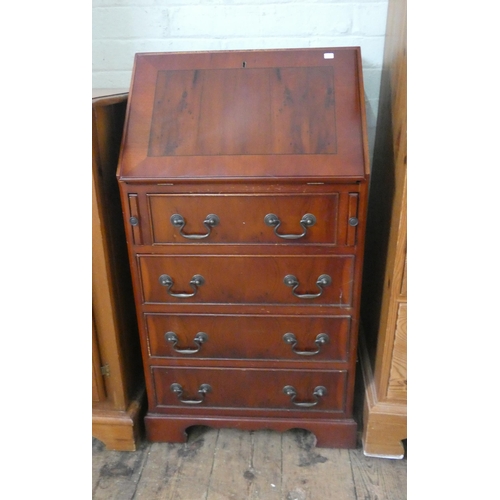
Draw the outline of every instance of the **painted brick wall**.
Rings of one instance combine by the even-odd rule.
[[[93,0],[93,88],[129,88],[134,54],[140,52],[219,50],[361,46],[362,56],[370,147],[372,151],[376,124],[387,12],[387,0],[311,0],[307,1],[287,0]]]

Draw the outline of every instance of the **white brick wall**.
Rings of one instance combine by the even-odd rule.
[[[372,150],[377,114],[387,11],[387,0],[310,0],[306,1],[288,0],[93,0],[93,40],[92,55],[94,88],[129,88],[134,54],[142,52],[257,49],[351,46],[361,46],[362,55],[370,146]]]

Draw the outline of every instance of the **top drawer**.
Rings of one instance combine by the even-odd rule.
[[[151,226],[152,244],[193,243],[198,242],[220,244],[240,243],[253,244],[299,243],[304,244],[355,245],[358,204],[358,193],[344,193],[345,202],[340,203],[340,193],[299,194],[253,194],[241,194],[147,194]]]

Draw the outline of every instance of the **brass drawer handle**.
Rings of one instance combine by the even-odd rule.
[[[297,393],[293,386],[288,385],[283,388],[283,392],[291,398],[291,402],[296,406],[301,407],[311,407],[316,406],[320,402],[320,398],[327,394],[326,388],[323,386],[319,386],[315,387],[313,394],[315,401],[311,402],[299,402],[295,400]]]
[[[190,239],[203,239],[208,237],[211,233],[211,229],[219,224],[220,220],[218,216],[214,214],[208,214],[203,222],[208,231],[206,234],[186,234],[182,231],[186,223],[182,215],[178,214],[173,214],[170,219],[173,226],[179,229],[179,233],[185,238]]]
[[[208,341],[208,335],[203,332],[198,332],[194,338],[194,342],[197,346],[197,348],[187,348],[181,349],[177,348],[178,338],[175,332],[170,331],[165,333],[165,340],[173,344],[173,348],[177,353],[182,354],[194,354],[200,351],[201,347],[204,342]]]
[[[194,275],[189,283],[189,284],[194,291],[191,293],[175,293],[171,291],[174,284],[173,279],[168,275],[164,274],[159,277],[159,283],[163,286],[167,286],[167,291],[172,297],[181,298],[189,298],[195,296],[198,290],[198,287],[204,285],[205,281],[204,277],[200,275]]]
[[[319,293],[313,294],[297,294],[295,290],[299,287],[300,284],[297,278],[293,275],[286,275],[284,279],[284,285],[294,288],[292,289],[293,295],[299,298],[304,299],[313,299],[321,296],[324,290],[323,286],[324,287],[331,285],[332,281],[331,277],[326,274],[322,274],[317,278],[316,284],[319,289]]]
[[[201,399],[183,399],[183,393],[184,391],[181,384],[173,383],[170,387],[171,391],[175,393],[181,403],[186,404],[194,405],[203,403],[207,393],[212,391],[211,385],[207,384],[201,384],[198,390],[198,393],[201,397]]]
[[[292,345],[292,350],[295,354],[305,356],[310,356],[314,355],[319,354],[321,350],[321,346],[322,346],[329,342],[329,337],[327,334],[323,333],[318,334],[316,338],[315,343],[317,345],[318,349],[314,351],[299,351],[295,349],[297,343],[297,339],[293,333],[286,333],[283,337],[284,342]]]
[[[285,239],[297,239],[301,238],[305,236],[308,228],[313,226],[316,222],[316,217],[312,214],[305,214],[300,221],[300,224],[304,230],[301,234],[279,234],[277,231],[281,224],[281,222],[278,216],[274,214],[270,213],[265,216],[264,221],[267,226],[274,227],[274,233],[279,237]]]

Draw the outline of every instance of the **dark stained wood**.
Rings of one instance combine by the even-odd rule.
[[[159,71],[152,117],[148,156],[200,156],[223,155],[335,154],[337,146],[335,128],[328,125],[335,122],[334,68],[330,67],[274,68],[240,70],[229,69],[171,71]],[[195,134],[192,125],[193,120],[196,124]]]
[[[170,221],[170,217],[176,213],[182,215],[187,223],[182,231],[188,235],[202,235],[208,232],[203,222],[209,214],[216,214],[221,222],[210,230],[210,235],[202,242],[207,243],[246,243],[251,244],[278,243],[282,240],[275,234],[274,228],[265,224],[265,216],[273,212],[282,221],[276,232],[281,235],[301,235],[305,230],[299,223],[306,214],[314,214],[317,223],[307,229],[306,235],[300,239],[300,244],[321,243],[335,245],[337,236],[337,224],[347,225],[347,221],[339,220],[339,193],[330,193],[313,197],[308,194],[292,195],[259,195],[255,194],[243,195],[180,195],[148,194],[151,216],[153,244],[180,243],[194,243],[198,242],[182,236],[179,230]]]
[[[129,194],[129,209],[130,217],[138,220],[137,224],[132,225],[133,239],[135,245],[143,245],[142,230],[142,221],[137,196],[136,194]]]
[[[347,231],[363,232],[364,220],[355,229],[348,225],[350,194],[360,194],[359,211],[363,214],[363,184],[354,183],[342,178],[323,182],[291,182],[285,185],[273,183],[251,183],[241,184],[229,182],[197,183],[195,194],[192,184],[184,182],[157,182],[150,184],[129,184],[128,196],[137,198],[137,208],[141,226],[132,226],[134,233],[139,227],[143,246],[170,244],[180,245],[231,244],[255,244],[254,252],[260,247],[283,242],[263,220],[269,212],[263,208],[276,209],[276,214],[282,222],[278,234],[301,234],[299,222],[303,215],[310,212],[317,218],[316,224],[309,228],[304,238],[287,241],[287,247],[321,244],[330,245],[333,252],[340,247],[347,246]],[[206,239],[196,241],[183,238],[169,220],[175,212],[185,217],[186,225],[183,231],[188,234],[207,233],[207,228],[202,224],[207,215],[214,213],[220,218],[220,224],[214,227]],[[132,207],[126,211],[132,216]],[[253,226],[253,231],[248,226]]]
[[[334,172],[337,176],[363,179],[365,175],[364,131],[360,122],[362,87],[358,70],[358,49],[348,48],[277,51],[168,54],[138,54],[135,59],[128,128],[125,139],[121,170],[122,179],[217,179],[328,178]],[[324,59],[324,52],[334,52],[334,59]]]
[[[178,266],[180,257],[173,255],[154,255],[138,256],[144,303],[253,303],[307,305],[311,303],[333,306],[350,306],[352,302],[352,289],[354,262],[353,256],[320,256],[316,257],[294,256],[287,257],[218,255],[213,257],[201,254],[194,256],[182,256],[182,266]],[[322,291],[315,283],[321,275],[326,274],[331,277],[331,284],[323,287],[322,295],[313,300],[296,297],[291,287],[284,284],[284,277],[290,274],[294,275],[300,283],[295,292],[298,295],[315,295]],[[167,292],[167,287],[160,284],[159,277],[166,274],[170,276],[174,283],[170,293],[179,294],[189,294],[194,293],[189,284],[194,275],[201,275],[205,280],[193,297],[181,298],[174,297]]]
[[[353,219],[357,218],[358,214],[358,201],[359,195],[356,193],[349,193],[348,217],[348,221],[351,221]],[[356,244],[357,226],[348,222],[347,233],[347,239],[346,243],[348,246],[352,246]]]
[[[238,369],[218,368],[178,368],[152,367],[153,377],[156,388],[157,407],[150,407],[151,411],[160,412],[165,411],[171,415],[182,413],[194,415],[226,415],[226,409],[235,409],[232,414],[248,415],[251,408],[251,415],[260,416],[267,414],[271,417],[287,417],[324,418],[324,412],[337,412],[339,419],[344,413],[344,394],[347,375],[345,371],[308,370],[305,372],[297,370],[261,370],[253,368]],[[291,397],[285,394],[283,388],[289,385],[293,386],[297,394],[296,399],[297,403],[318,404],[306,409],[294,405]],[[201,401],[201,404],[184,404],[170,388],[173,383],[181,384],[183,390],[182,399],[189,401]],[[317,386],[324,386],[326,390],[323,397],[315,398],[313,392]],[[211,390],[202,398],[197,390],[204,384],[210,384]]]
[[[183,442],[189,426],[282,431],[299,428],[314,432],[319,447],[347,448],[356,446],[357,424],[352,416],[362,264],[368,183],[367,144],[359,48],[209,53],[140,54],[136,58],[118,172],[139,323],[149,407],[145,420],[148,440]],[[283,340],[285,332],[297,335],[297,350],[314,351],[316,336],[326,328],[331,337],[318,356],[297,356]],[[196,349],[195,334],[202,332],[208,335],[197,354],[176,353],[164,334],[171,331],[177,335],[178,349]],[[282,224],[275,231],[264,222],[266,214],[277,214]],[[317,223],[305,230],[299,223],[304,214],[314,214]],[[283,390],[287,384],[295,388],[297,407]],[[179,213],[184,219],[184,228],[174,227],[171,216]],[[294,290],[283,281],[286,275],[294,275],[298,283]],[[214,228],[203,222],[213,213],[221,220]],[[332,283],[320,287],[315,283],[323,275],[329,275]],[[171,389],[172,384],[182,384],[182,402]],[[210,384],[212,389],[200,400],[201,384]],[[323,385],[327,393],[317,399],[313,391]],[[189,284],[196,275],[203,276],[203,284]],[[129,218],[136,215],[140,225],[131,225]],[[173,283],[170,288],[164,283],[166,274]],[[334,53],[334,59],[324,58],[324,52]],[[290,240],[279,235],[301,236]],[[359,224],[348,224],[356,216]],[[191,240],[185,236],[207,236]]]
[[[356,448],[357,436],[357,424],[353,418],[327,419],[294,418],[290,416],[283,418],[270,418],[230,416],[226,417],[217,416],[217,417],[174,415],[155,413],[149,413],[145,416],[147,439],[154,442],[185,443],[188,436],[187,429],[193,426],[207,426],[220,429],[233,428],[250,431],[266,429],[283,432],[295,429],[300,429],[313,432],[316,446],[320,447],[343,448]]]
[[[348,341],[351,323],[350,317],[343,316],[273,316],[268,314],[264,316],[222,315],[189,315],[145,314],[149,352],[152,357],[192,359],[224,359],[228,358],[254,360],[288,359],[300,362],[329,361],[346,361],[348,354]],[[197,350],[199,345],[194,340],[199,331],[207,334],[207,340],[201,344],[198,352],[186,353],[179,353],[178,350]],[[298,354],[282,338],[287,333],[293,333],[297,340],[296,351],[309,354]],[[168,332],[174,332],[178,339],[177,345],[167,341],[164,336]],[[319,345],[314,342],[321,333],[328,335],[329,339],[326,344]]]

